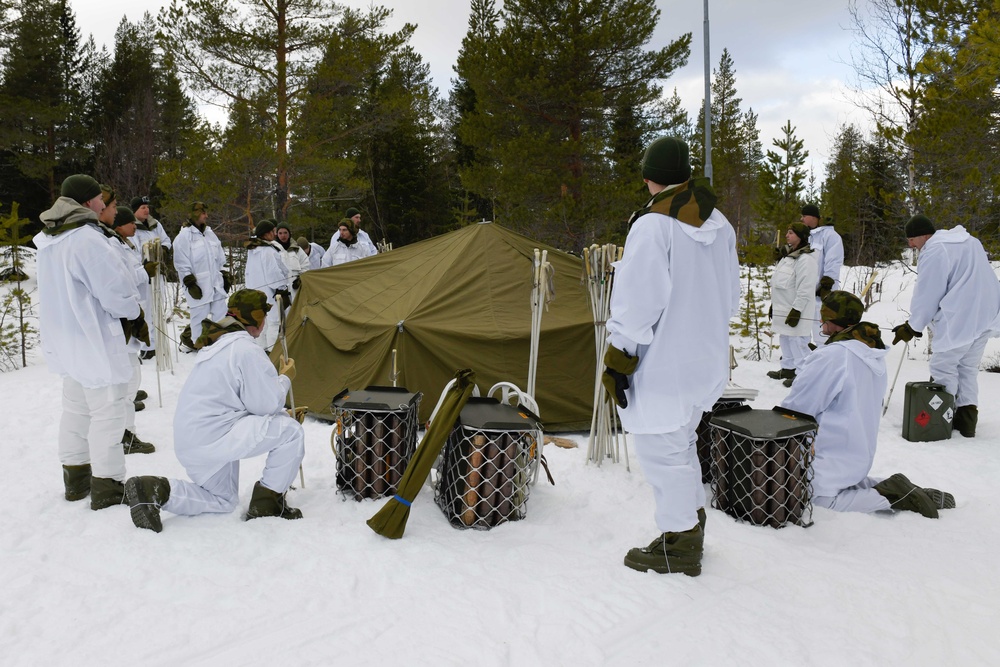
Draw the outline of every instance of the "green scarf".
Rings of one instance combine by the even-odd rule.
[[[202,325],[202,331],[195,344],[195,349],[201,349],[217,342],[219,338],[225,334],[242,331],[246,331],[245,326],[237,320],[229,315],[217,322],[207,319],[203,320]]]
[[[692,178],[688,182],[662,191],[653,196],[647,203],[646,207],[633,213],[629,221],[629,226],[641,216],[651,212],[660,213],[676,219],[681,222],[697,228],[701,227],[715,208],[717,198],[708,179],[704,178]]]
[[[880,336],[880,331],[878,326],[872,323],[862,321],[855,325],[845,328],[829,337],[825,344],[829,344],[840,341],[857,340],[874,349],[885,349],[885,345]]]

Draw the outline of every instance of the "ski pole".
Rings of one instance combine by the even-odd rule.
[[[883,408],[882,416],[884,416],[887,412],[898,376],[904,359],[905,359],[908,349],[909,341],[907,341],[904,346],[903,353],[899,363],[891,386]]]
[[[285,329],[286,323],[284,305],[282,296],[275,294],[275,304],[279,309],[279,336],[285,361],[289,359]],[[292,417],[295,419],[296,409],[292,385],[290,380],[289,389],[289,400]],[[300,477],[300,483],[303,489],[305,487],[303,467],[301,463],[299,467]]]

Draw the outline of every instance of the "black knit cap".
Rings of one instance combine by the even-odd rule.
[[[265,234],[277,228],[277,225],[273,219],[265,219],[258,223],[254,233],[256,237],[260,238]]]
[[[360,214],[360,210],[354,207],[349,207],[345,212],[345,217],[350,218]]]
[[[142,205],[149,205],[149,196],[144,196],[142,197],[135,197],[131,199],[130,204],[130,208],[134,211],[138,210]]]
[[[821,306],[821,321],[825,322],[829,321],[839,326],[848,327],[859,323],[864,312],[864,304],[858,297],[846,291],[836,289],[823,298]]]
[[[819,218],[821,217],[819,207],[815,204],[810,203],[803,206],[801,210],[801,215],[814,217]]]
[[[691,176],[691,168],[689,160],[689,150],[687,144],[681,139],[674,137],[662,137],[652,142],[645,151],[642,162],[642,177],[657,184],[666,186],[688,182]]]
[[[922,214],[918,214],[911,217],[905,226],[905,234],[907,239],[925,235],[932,235],[936,231],[933,224],[929,218]]]
[[[116,214],[111,228],[117,228],[127,224],[136,222],[136,218],[132,209],[124,206],[117,206]]]
[[[93,178],[84,174],[76,174],[66,178],[61,185],[60,195],[74,200],[81,204],[84,204],[94,198],[102,194],[101,185]]]

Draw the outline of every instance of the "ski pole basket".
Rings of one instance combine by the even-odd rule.
[[[515,407],[503,403],[492,397],[471,397],[461,413],[458,422],[450,435],[438,464],[438,482],[435,492],[435,501],[453,527],[486,530],[506,522],[525,518],[532,473],[538,450],[543,444],[539,439],[542,427],[539,419],[522,405]]]
[[[337,464],[336,484],[339,491],[355,500],[390,497],[395,494],[402,475],[415,450],[418,426],[417,417],[421,393],[410,393],[405,388],[370,386],[363,390],[352,392],[346,389],[333,398],[331,409],[336,423],[332,440],[332,444]]]
[[[746,405],[714,413],[710,420],[711,432],[711,483],[713,495],[712,506],[741,521],[778,528],[791,524],[807,526],[812,524],[812,447],[818,425],[810,416],[776,407],[771,410],[755,410]]]

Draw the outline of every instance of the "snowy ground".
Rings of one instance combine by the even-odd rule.
[[[541,482],[532,490],[527,519],[486,532],[453,530],[426,488],[414,503],[404,538],[393,542],[374,534],[365,523],[384,501],[345,501],[337,494],[329,424],[307,420],[306,487],[288,494],[306,519],[241,521],[239,513],[191,518],[166,515],[161,535],[132,527],[127,506],[92,513],[87,502],[69,503],[62,499],[61,470],[56,455],[61,380],[48,372],[36,353],[28,368],[0,374],[0,394],[6,397],[2,439],[6,465],[0,492],[0,557],[3,586],[0,602],[0,661],[3,665],[374,664],[434,665],[721,665],[1000,665],[1000,595],[997,481],[1000,477],[1000,374],[981,373],[981,419],[977,438],[914,444],[901,439],[903,385],[928,376],[923,347],[911,348],[882,427],[873,476],[903,471],[916,483],[953,491],[959,506],[933,522],[910,512],[888,517],[838,513],[816,508],[813,527],[776,530],[737,523],[719,511],[709,509],[703,576],[696,578],[635,573],[621,565],[625,551],[654,538],[652,497],[636,465],[585,463],[585,434],[577,434],[578,450],[545,447],[556,486]],[[157,405],[156,376],[150,363],[143,367],[148,409],[138,415],[138,433],[158,446],[156,454],[128,456],[129,475],[185,476],[172,451],[173,407],[194,358],[182,355],[175,374],[162,377],[163,407]],[[904,320],[913,278],[897,267],[882,286],[882,299],[865,317],[888,327]],[[762,392],[752,406],[769,409],[789,391],[764,375],[778,363],[740,360],[734,381]],[[257,458],[243,463],[241,488],[244,506],[264,462]],[[890,380],[903,352],[899,345],[888,356]],[[986,358],[1000,354],[1000,339],[992,340]]]

